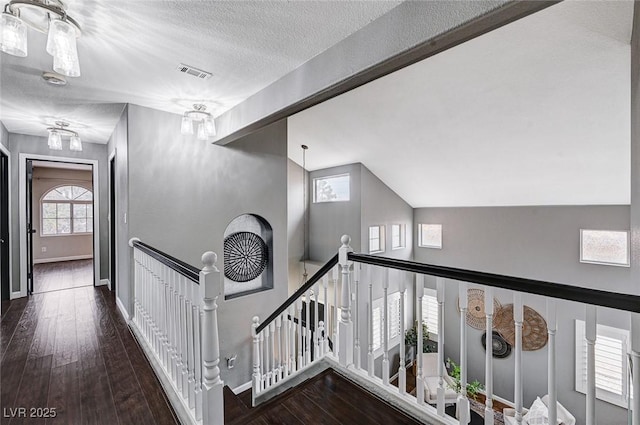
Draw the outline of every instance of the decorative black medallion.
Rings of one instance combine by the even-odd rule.
[[[492,350],[493,357],[498,358],[505,358],[509,356],[511,352],[511,346],[498,332],[494,331],[492,333]],[[483,348],[486,350],[486,331],[482,336],[481,340]]]
[[[260,236],[251,232],[236,232],[226,237],[224,241],[224,273],[227,278],[236,282],[247,282],[257,278],[264,270],[268,261],[268,249],[266,244]]]

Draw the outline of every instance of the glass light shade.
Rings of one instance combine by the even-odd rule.
[[[200,123],[198,126],[197,136],[198,140],[202,140],[204,141],[208,140],[208,136],[205,127],[204,122],[200,122]]]
[[[50,131],[48,141],[48,145],[50,149],[55,150],[62,150],[62,144],[61,135],[56,131]]]
[[[184,136],[185,135],[193,134],[193,126],[192,121],[190,117],[186,115],[182,116],[181,132]]]
[[[80,137],[75,135],[70,137],[70,150],[73,151],[82,151],[82,145]]]
[[[205,130],[208,136],[215,136],[216,132],[215,123],[212,117],[207,117],[204,121]]]
[[[26,57],[28,53],[27,46],[27,26],[20,18],[8,13],[2,13],[0,20],[0,50],[11,55],[21,57]]]
[[[79,63],[76,40],[76,31],[74,26],[67,22],[58,19],[50,20],[49,30],[46,49],[48,53],[52,54],[54,59],[53,66],[54,71],[60,74],[71,77],[76,77],[80,76],[80,70]]]

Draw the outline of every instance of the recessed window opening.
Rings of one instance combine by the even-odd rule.
[[[385,251],[384,226],[381,225],[369,226],[369,253],[379,253]]]
[[[441,249],[442,247],[442,224],[419,224],[418,231],[418,235],[419,247]]]
[[[591,230],[580,229],[580,262],[587,263],[628,267],[630,264],[630,259],[629,232],[625,231]]]
[[[313,203],[350,201],[350,174],[343,174],[339,175],[315,178],[313,180]]]
[[[405,238],[405,225],[399,224],[392,224],[392,249],[400,249],[406,247]]]

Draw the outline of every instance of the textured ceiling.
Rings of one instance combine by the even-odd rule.
[[[565,1],[293,116],[289,121],[289,156],[300,164],[300,143],[308,145],[307,166],[311,170],[360,161],[414,207],[435,206],[553,205],[570,204],[628,204],[630,200],[630,41],[633,2],[593,2]]]
[[[4,54],[0,55],[0,118],[10,132],[43,136],[54,119],[69,120],[85,141],[105,143],[116,124],[124,103],[132,103],[179,114],[194,103],[206,103],[215,116],[222,113],[396,6],[399,1],[346,1],[336,2],[314,1],[275,2],[263,1],[138,1],[68,0],[68,13],[80,22],[84,32],[78,44],[82,76],[70,81],[67,87],[49,87],[40,79],[41,72],[51,70],[51,57],[44,52],[45,35],[29,30],[29,57],[18,58]],[[180,62],[214,73],[213,77],[205,81],[180,73],[175,69]]]

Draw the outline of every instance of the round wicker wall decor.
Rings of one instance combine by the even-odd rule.
[[[548,338],[547,325],[545,319],[531,307],[524,305],[523,310],[522,351],[533,351],[541,349],[547,344]],[[515,324],[513,316],[513,304],[507,304],[497,311],[494,317],[494,327],[510,345],[515,345]]]
[[[480,330],[485,330],[486,328],[485,298],[484,291],[481,289],[472,288],[467,290],[468,298],[468,308],[466,316],[466,323],[473,328]],[[494,312],[497,312],[501,307],[500,302],[495,298],[493,299],[494,307]],[[460,305],[458,301],[458,310],[460,313]]]
[[[268,262],[268,249],[264,240],[257,234],[250,232],[237,232],[229,235],[224,239],[224,275],[229,279],[236,282],[248,282],[260,276],[265,269]]]

